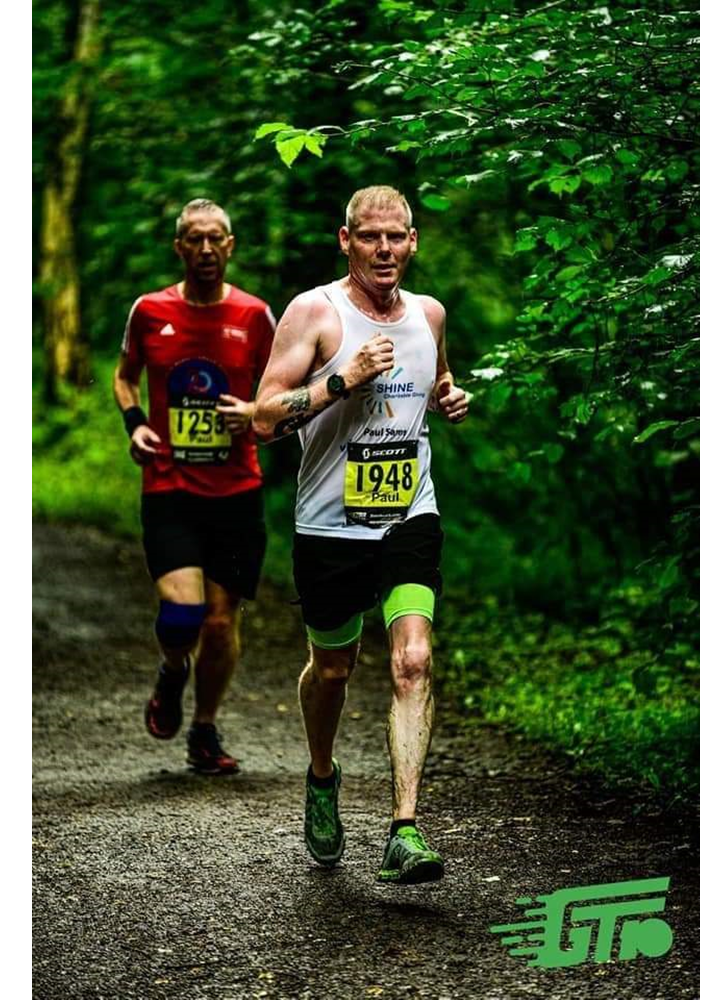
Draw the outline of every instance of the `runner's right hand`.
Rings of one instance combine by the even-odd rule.
[[[370,382],[378,375],[393,368],[394,364],[394,342],[386,335],[378,332],[372,339],[363,344],[357,353],[348,364],[338,371],[343,377],[348,390]]]
[[[153,446],[161,444],[161,438],[147,425],[141,425],[135,429],[131,438],[130,447],[130,453],[134,462],[139,465],[145,465],[151,462],[158,453],[159,449]]]

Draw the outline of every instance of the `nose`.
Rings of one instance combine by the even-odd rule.
[[[209,237],[204,237],[201,249],[202,253],[206,254],[212,252],[212,246]]]
[[[385,255],[390,252],[390,246],[386,235],[382,234],[380,238],[378,248],[378,252]]]

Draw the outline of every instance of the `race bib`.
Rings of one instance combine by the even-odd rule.
[[[362,524],[372,528],[404,520],[416,493],[419,481],[418,441],[406,441],[394,444],[373,444],[349,443],[347,447],[347,459],[345,471],[344,503],[347,523]]]
[[[225,374],[216,364],[205,359],[195,359],[182,362],[174,367],[168,378],[169,428],[169,438],[174,461],[186,464],[222,464],[229,458],[231,447],[231,437],[222,414],[217,413],[215,409],[220,393],[228,393],[228,380]]]

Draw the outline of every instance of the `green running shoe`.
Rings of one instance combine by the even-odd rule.
[[[422,833],[414,826],[403,826],[389,840],[385,851],[381,869],[377,878],[379,882],[390,882],[402,884],[412,884],[436,881],[442,878],[444,871],[444,864],[440,855],[428,846]]]
[[[341,769],[336,759],[331,759],[334,772],[334,785],[328,788],[319,787],[310,783],[307,775],[305,818],[305,843],[312,857],[320,864],[326,866],[333,866],[341,859],[345,846],[344,829],[339,817],[338,806],[338,797],[341,780]]]

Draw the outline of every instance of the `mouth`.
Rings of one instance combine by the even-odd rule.
[[[373,271],[377,274],[384,276],[385,275],[390,274],[396,270],[396,265],[391,263],[387,264],[383,264],[373,265]]]

